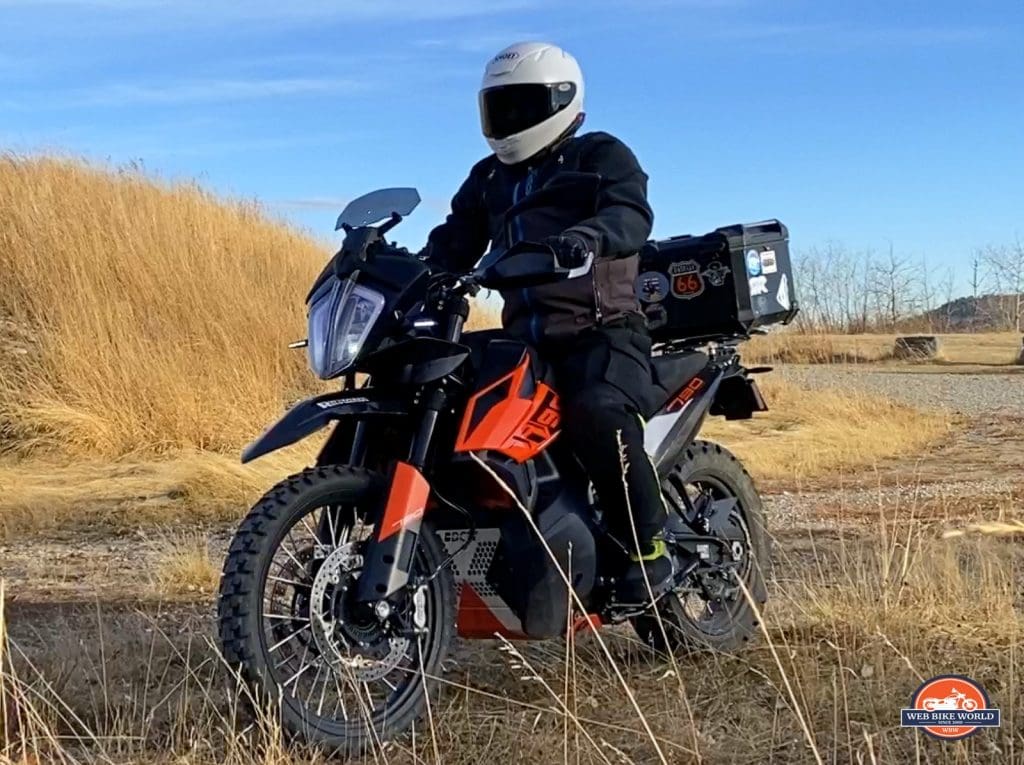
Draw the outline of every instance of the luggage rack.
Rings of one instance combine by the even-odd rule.
[[[665,355],[683,352],[689,352],[701,347],[710,346],[725,346],[735,349],[740,343],[750,340],[753,335],[768,335],[765,330],[754,328],[745,332],[727,333],[715,333],[662,341],[655,341],[653,345],[653,352],[657,355]]]

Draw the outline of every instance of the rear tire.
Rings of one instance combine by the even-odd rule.
[[[453,636],[455,620],[455,587],[448,567],[425,585],[426,633],[406,643],[398,663],[378,680],[363,680],[373,672],[363,669],[356,639],[336,638],[351,658],[347,664],[333,663],[317,650],[323,637],[312,640],[313,630],[302,626],[311,622],[315,605],[304,582],[314,582],[317,561],[326,568],[331,546],[314,540],[289,552],[285,543],[317,527],[316,512],[334,512],[339,519],[343,511],[351,529],[358,527],[357,515],[379,505],[388,483],[377,473],[349,467],[327,466],[309,469],[279,483],[252,508],[235,535],[223,568],[218,608],[220,642],[225,659],[247,687],[243,698],[261,710],[272,709],[287,733],[306,742],[349,754],[361,754],[408,730],[420,716],[436,684],[427,679],[439,675]],[[317,705],[317,680],[313,680],[312,691],[300,691],[300,679],[291,689],[281,676],[293,671],[294,665],[280,666],[283,653],[274,653],[274,646],[292,641],[303,649],[301,662],[313,661],[301,682],[307,685],[315,667],[318,680],[325,671]],[[410,581],[437,572],[446,558],[434,531],[424,522]],[[296,580],[295,593],[281,616],[281,599],[272,591],[279,581]],[[338,618],[337,632],[360,629],[359,640],[374,638],[363,624]],[[338,586],[326,596],[332,616],[346,594]],[[341,700],[332,714],[325,714],[327,690]],[[270,576],[276,554],[288,551],[287,571],[279,565]],[[388,687],[373,685],[385,698],[378,710],[369,683],[386,683]],[[392,639],[380,638],[381,651],[394,651]],[[343,570],[341,581],[351,583],[358,570]],[[382,659],[375,657],[385,669],[394,655],[390,653]],[[350,691],[356,694],[356,704],[342,700]],[[293,640],[288,633],[309,630]],[[287,631],[276,631],[283,622]]]
[[[770,563],[770,549],[761,500],[752,479],[736,457],[720,445],[705,441],[696,441],[682,455],[661,487],[667,501],[672,502],[671,493],[678,495],[683,486],[696,486],[719,493],[719,498],[734,497],[738,500],[736,525],[745,531],[749,560],[741,575],[750,599],[740,591],[732,602],[722,598],[719,612],[713,613],[713,601],[705,601],[705,606],[713,617],[703,621],[693,616],[690,599],[697,597],[689,593],[686,602],[678,591],[665,595],[658,604],[658,617],[652,613],[635,618],[632,623],[641,639],[657,651],[704,650],[733,653],[746,645],[758,630],[759,622],[750,598],[762,614],[766,596],[765,584]]]

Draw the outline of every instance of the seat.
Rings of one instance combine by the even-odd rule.
[[[707,354],[697,351],[654,356],[652,360],[652,368],[654,383],[659,392],[659,406],[679,392],[683,387],[687,383],[707,366],[709,360]]]

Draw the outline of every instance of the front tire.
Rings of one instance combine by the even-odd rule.
[[[439,539],[426,523],[422,525],[410,582],[424,581],[420,597],[407,592],[395,596],[395,612],[416,608],[423,630],[413,638],[366,613],[351,595],[362,561],[360,531],[374,531],[359,520],[380,506],[388,485],[380,474],[356,468],[328,466],[306,470],[279,483],[253,507],[237,531],[224,566],[218,606],[219,632],[224,658],[243,681],[255,706],[272,709],[286,732],[309,743],[358,755],[408,730],[421,715],[454,635],[455,590],[450,569],[440,570],[445,558]]]
[[[681,456],[661,486],[667,503],[681,504],[684,492],[692,498],[696,492],[708,492],[716,499],[736,499],[736,507],[729,521],[743,533],[746,559],[736,568],[748,595],[733,582],[716,584],[723,594],[718,598],[706,597],[708,581],[697,587],[699,579],[693,578],[686,583],[695,586],[676,590],[659,600],[657,616],[651,612],[634,619],[634,627],[642,640],[658,651],[704,650],[735,652],[747,644],[757,631],[759,625],[757,612],[762,612],[766,597],[765,579],[769,564],[769,544],[761,500],[752,479],[736,457],[719,444],[697,440]]]

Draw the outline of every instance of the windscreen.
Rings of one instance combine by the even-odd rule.
[[[389,218],[394,212],[404,217],[411,213],[419,204],[420,196],[415,188],[387,188],[373,191],[350,202],[341,213],[336,224],[336,230],[342,229],[345,224],[354,227],[371,225]]]

